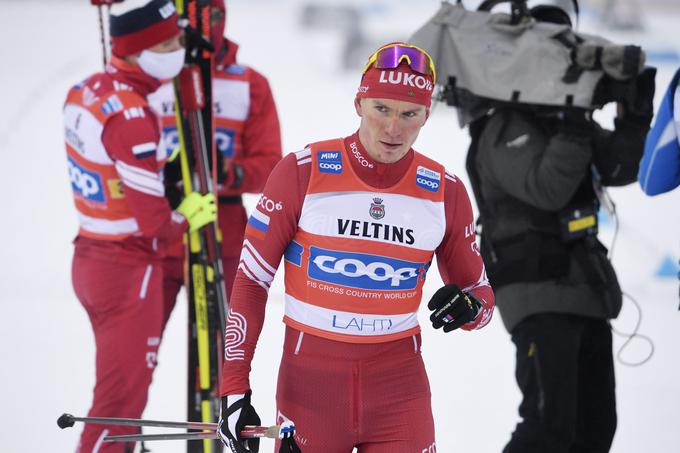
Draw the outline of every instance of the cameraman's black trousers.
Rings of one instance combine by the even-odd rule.
[[[502,453],[608,453],[616,428],[615,383],[612,350],[612,338],[609,324],[604,320],[571,315],[550,313],[531,316],[516,326],[512,333],[512,339],[517,348],[516,378],[524,397],[518,412],[522,418]]]

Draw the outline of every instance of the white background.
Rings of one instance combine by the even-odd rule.
[[[102,67],[96,11],[87,1],[0,0],[0,194],[0,271],[0,385],[2,452],[75,451],[80,429],[59,431],[54,420],[63,412],[86,415],[94,382],[94,346],[88,318],[72,292],[70,279],[71,243],[77,228],[66,167],[60,110],[69,87]],[[614,260],[623,287],[641,303],[643,314],[641,332],[654,338],[655,356],[643,367],[631,368],[617,364],[619,426],[612,449],[613,453],[680,452],[680,394],[678,281],[654,276],[663,259],[678,256],[679,192],[647,199],[636,185],[610,191],[618,204],[621,227]],[[332,28],[307,32],[300,29],[298,1],[234,1],[230,2],[227,35],[241,44],[240,61],[254,66],[269,77],[279,109],[285,153],[301,149],[307,142],[351,134],[359,124],[351,105],[360,73],[342,71],[339,56],[345,37]],[[487,329],[474,333],[458,332],[446,335],[432,330],[422,312],[424,353],[432,387],[439,452],[500,452],[515,425],[520,397],[514,379],[514,348],[497,314]],[[185,417],[186,304],[182,298],[167,328],[145,418],[181,420]],[[265,422],[274,421],[275,379],[282,343],[282,280],[279,275],[271,291],[266,323],[253,365],[254,404]],[[367,14],[367,26],[383,43],[406,37],[436,11],[438,1],[355,1]],[[438,105],[415,146],[467,181],[463,166],[468,134],[458,128],[454,110]],[[617,40],[680,50],[680,5],[645,12],[648,33],[610,34]],[[638,314],[628,300],[614,327],[630,332]],[[648,345],[635,341],[623,353],[626,360],[640,360],[648,353]],[[657,103],[677,63],[660,65]],[[182,443],[163,442],[152,445],[153,451],[184,452]],[[433,270],[426,286],[426,300],[436,290],[441,281]],[[603,225],[603,239],[611,240],[612,224]],[[608,110],[600,116],[604,123],[612,123]],[[615,337],[616,350],[624,340]]]

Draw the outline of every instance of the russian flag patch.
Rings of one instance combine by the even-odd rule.
[[[153,142],[149,142],[145,143],[139,144],[132,146],[132,152],[136,158],[144,158],[155,154],[156,152],[157,144]]]
[[[117,95],[113,95],[106,100],[101,106],[102,111],[106,114],[109,115],[124,109],[123,108],[123,105]]]
[[[259,238],[263,239],[268,231],[270,218],[269,216],[256,209],[253,212],[249,218],[248,222],[248,226],[250,233]]]

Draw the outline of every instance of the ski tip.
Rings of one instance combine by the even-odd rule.
[[[70,414],[64,413],[58,418],[57,423],[60,428],[63,429],[74,426],[75,420],[74,421],[74,416]]]

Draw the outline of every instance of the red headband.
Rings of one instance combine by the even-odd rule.
[[[431,98],[434,85],[432,76],[424,75],[414,71],[405,62],[395,69],[380,69],[373,67],[369,68],[363,76],[356,97],[359,98],[378,98],[399,100],[423,105],[429,108],[431,103]]]

